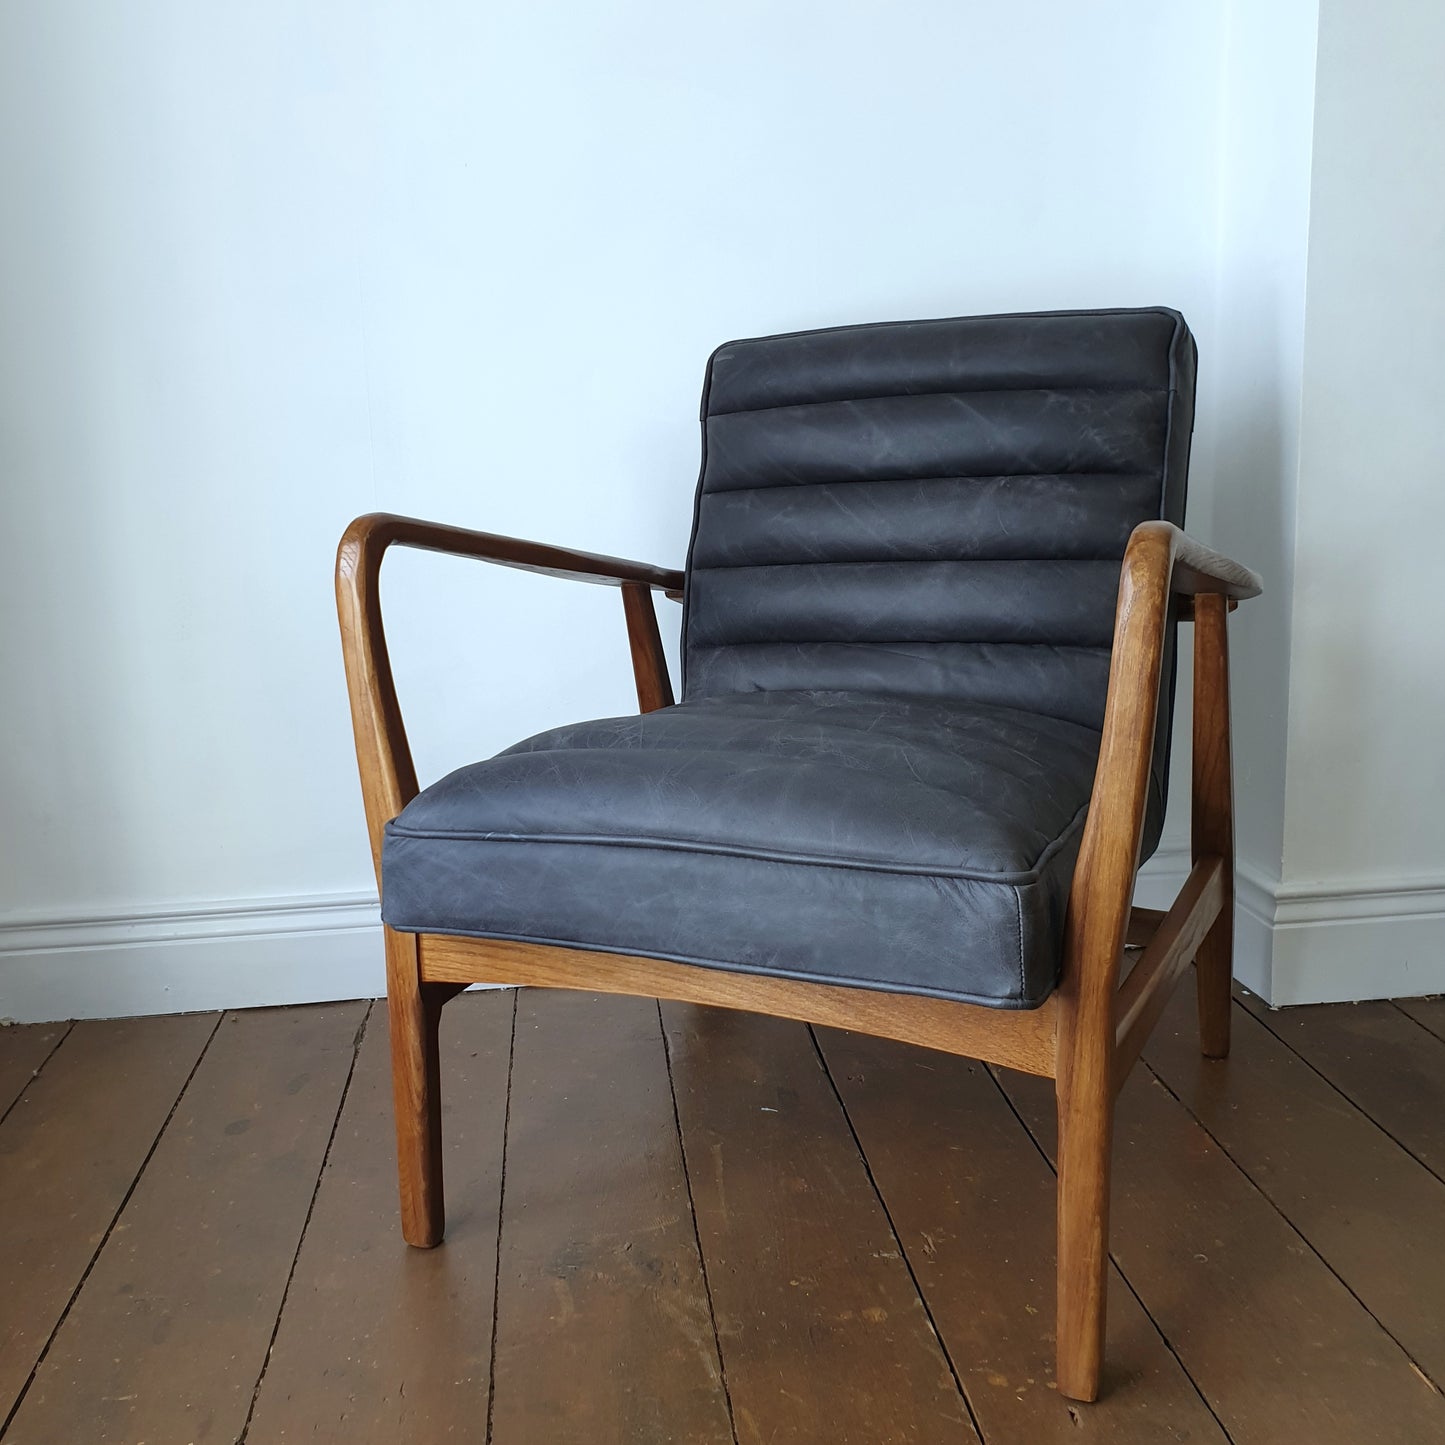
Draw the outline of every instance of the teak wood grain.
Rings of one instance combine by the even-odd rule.
[[[1186,968],[1194,958],[1200,943],[1214,927],[1224,902],[1223,863],[1219,857],[1206,856],[1199,859],[1177,898],[1118,991],[1116,1002],[1115,1088],[1126,1077]],[[1227,1027],[1222,1034],[1227,1052]]]
[[[592,1445],[604,1441],[686,1441],[693,1445],[728,1445],[733,1440],[714,1331],[692,1220],[656,1002],[648,1000],[537,990],[518,997],[502,1213],[491,1439],[494,1445]]]
[[[392,1110],[386,1012],[378,1004],[369,1021],[255,1406],[249,1438],[255,1442],[313,1441],[313,1445],[415,1445],[486,1438],[503,1145],[515,992],[469,994],[448,1011],[441,1035],[441,1053],[452,1087],[447,1115],[446,1156],[455,1206],[447,1250],[408,1250],[395,1243],[395,1163],[390,1136]]]
[[[1220,595],[1203,595],[1195,598],[1192,766],[1191,853],[1196,868],[1205,857],[1220,860],[1220,896],[1215,923],[1196,947],[1196,990],[1201,1048],[1206,1057],[1223,1058],[1229,1053],[1232,1001],[1234,914],[1234,871],[1233,798],[1229,672],[1225,601]]]
[[[1002,1011],[945,1000],[731,972],[655,959],[566,948],[440,935],[420,935],[422,979],[441,982],[481,982],[602,991],[739,1009],[809,1022],[855,1027],[931,1048],[975,1053],[1026,1072],[1049,1074],[1052,1068],[1054,1008],[1048,1003],[1036,1010]]]
[[[10,1429],[10,1439],[30,1445],[133,1445],[139,1441],[235,1440],[245,1425],[353,1057],[354,1038],[368,1005],[342,1003],[274,1014],[262,1011],[223,1019],[123,1212],[38,1370]]]
[[[682,573],[616,558],[386,514],[370,514],[354,520],[340,540],[336,563],[336,593],[350,703],[374,864],[379,880],[382,828],[419,791],[389,659],[381,613],[380,572],[385,555],[392,545],[434,551],[577,581],[663,590],[682,590]],[[638,672],[639,691],[655,682]]]
[[[979,1440],[837,1099],[802,1024],[666,1004],[663,1015],[694,1207],[724,1359],[739,1445],[764,1445],[773,1441],[827,1441],[842,1445],[946,1445]]]
[[[1152,1445],[1164,1438],[1227,1445],[1224,1435],[1138,1300],[1111,1269],[1108,1386],[1097,1407],[1079,1411],[1055,1387],[1052,1342],[1040,1328],[1053,1307],[1055,1178],[985,1067],[970,1059],[924,1054],[862,1034],[819,1029],[819,1044],[935,1322],[958,1370],[985,1440],[1050,1445]]]
[[[1248,1013],[1237,1022],[1230,1064],[1220,1068],[1199,1057],[1183,998],[1175,998],[1144,1054],[1151,1068],[1438,1387],[1445,1382],[1445,1186]]]
[[[650,588],[638,582],[622,582],[621,591],[640,712],[645,713],[673,705],[674,697]]]
[[[1058,999],[1059,1019],[1055,1069],[1059,1137],[1057,1329],[1059,1389],[1074,1399],[1096,1399],[1105,1339],[1113,1100],[1121,1075],[1115,1016],[1120,966],[1127,940],[1145,816],[1171,596],[1181,582],[1199,578],[1199,556],[1187,568],[1180,562],[1186,538],[1166,522],[1145,522],[1132,532],[1122,566],[1099,760],[1069,898]],[[1230,574],[1229,564],[1214,569],[1222,580]]]
[[[1160,520],[1135,527],[1123,557],[1099,761],[1070,894],[1058,990],[1034,1017],[877,991],[761,978],[668,963],[531,944],[494,945],[425,935],[408,940],[387,930],[403,1234],[414,1245],[434,1246],[444,1228],[436,1017],[450,990],[473,981],[516,982],[658,996],[685,1002],[712,1003],[864,1031],[1015,1066],[1055,1079],[1060,1131],[1057,1310],[1058,1386],[1076,1400],[1097,1398],[1105,1327],[1110,1152],[1114,1094],[1198,931],[1201,935],[1201,1038],[1207,1053],[1227,1049],[1228,916],[1233,888],[1224,886],[1159,925],[1178,932],[1171,952],[1148,962],[1122,1038],[1116,1032],[1116,996],[1124,947],[1149,932],[1130,901],[1138,866],[1165,647],[1174,622],[1185,610],[1198,626],[1196,744],[1201,750],[1194,777],[1196,862],[1212,857],[1233,868],[1225,621],[1230,604],[1260,592],[1259,577]],[[650,592],[679,593],[686,579],[679,572],[385,515],[360,518],[345,533],[337,556],[337,599],[362,788],[379,882],[383,828],[418,791],[388,657],[378,592],[382,557],[392,544],[419,547],[621,587],[640,708],[665,707],[672,697]]]
[[[94,1258],[218,1022],[216,1015],[188,1015],[169,1018],[80,1022],[0,1126],[0,1392],[0,1423],[10,1414],[89,1264]]]

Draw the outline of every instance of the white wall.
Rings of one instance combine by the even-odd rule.
[[[1268,572],[1271,599],[1236,625],[1242,854],[1256,898],[1253,983],[1264,989],[1285,853],[1286,702],[1316,16],[1314,0],[1210,3],[762,0],[720,6],[545,4],[138,3],[14,0],[0,11],[0,464],[10,522],[0,539],[4,856],[0,858],[0,1016],[114,1012],[334,996],[378,987],[373,892],[352,760],[328,575],[334,541],[349,516],[376,506],[668,562],[681,560],[696,469],[696,400],[705,354],[722,338],[842,321],[1070,306],[1171,303],[1195,326],[1203,360],[1190,525]],[[616,595],[405,553],[388,563],[388,606],[400,681],[424,778],[557,721],[632,705]],[[1177,871],[1186,818],[1176,805],[1157,875]]]
[[[1238,902],[1236,972],[1252,989],[1272,999],[1273,912],[1283,853],[1286,754],[1301,383],[1304,339],[1317,6],[1314,0],[1238,0],[1229,10],[1223,58],[1217,349],[1201,362],[1212,396],[1214,480],[1209,514],[1193,513],[1189,525],[1221,550],[1254,566],[1265,578],[1265,593],[1237,615],[1230,632],[1236,759]]]
[[[854,320],[1008,309],[1166,302],[1183,308],[1213,350],[1222,5],[865,3],[418,5],[153,3],[125,6],[27,0],[0,9],[0,132],[8,216],[0,232],[0,460],[11,522],[4,535],[5,839],[2,1015],[252,1002],[370,989],[377,980],[368,869],[329,589],[330,553],[349,516],[377,506],[675,563],[682,557],[696,467],[696,399],[706,352],[727,336]],[[616,595],[409,555],[387,565],[398,671],[427,777],[557,720],[631,705]]]
[[[1441,539],[1445,534],[1445,183],[1445,8],[1435,0],[1322,0],[1320,22],[1290,691],[1286,825],[1273,972],[1277,1000],[1445,991],[1445,631],[1441,627]]]

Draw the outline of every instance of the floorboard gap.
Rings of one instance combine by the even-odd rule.
[[[807,1028],[815,1055],[841,1112],[870,1184],[877,1198],[902,1261],[919,1300],[930,1329],[936,1339],[978,1439],[986,1444],[986,1439],[976,1412],[948,1346],[938,1328],[930,1305],[917,1277],[913,1264],[904,1247],[901,1235],[868,1160],[861,1141],[816,1035],[814,1027],[810,1023]]]
[[[1325,1256],[1297,1226],[1227,1147],[1210,1129],[1208,1125],[1151,1065],[1141,1058],[1139,1064],[1148,1070],[1153,1079],[1189,1116],[1256,1192],[1279,1217],[1302,1244],[1339,1283],[1361,1309],[1401,1351],[1409,1365],[1438,1396],[1443,1393],[1440,1386],[1410,1353],[1403,1343],[1365,1302]]]
[[[1111,1250],[1109,1258],[1125,1287],[1134,1298],[1173,1358],[1204,1408],[1213,1419],[1225,1439],[1234,1445],[1234,1439],[1186,1364],[1180,1353],[1147,1305],[1143,1297]],[[1021,1128],[1051,1172],[1057,1177],[1057,1171],[1047,1152],[1034,1134],[999,1079],[996,1065],[985,1065],[985,1069]]]
[[[351,1059],[342,1087],[331,1127],[290,1265],[260,1371],[255,1384],[242,1428],[235,1445],[246,1445],[255,1411],[270,1362],[300,1255],[312,1217],[350,1089],[360,1049],[376,1004],[374,1000],[369,1003],[353,1039]]]
[[[0,1112],[0,1125],[4,1122],[24,1098],[31,1085],[39,1076],[74,1028],[75,1021],[71,1020],[37,1066],[32,1071],[29,1079],[6,1108]]]
[[[497,1241],[494,1287],[485,1439],[486,1445],[492,1445],[494,1424],[502,1252],[505,1211],[505,1197],[508,1139],[510,1123],[513,1078],[515,1063],[516,1023],[520,989],[512,988],[512,1012],[499,1179]]]
[[[1257,1021],[1279,1042],[1321,1079],[1354,1110],[1371,1123],[1435,1178],[1445,1184],[1445,1173],[1434,1167],[1394,1133],[1312,1061],[1286,1037],[1272,1027],[1269,1016],[1282,1011],[1270,1007],[1265,1014],[1257,1014],[1245,1009],[1250,1017]],[[1434,1032],[1423,1025],[1419,1025],[1427,1034],[1438,1039]],[[1396,1010],[1413,1023],[1419,1023],[1402,1010]]]
[[[216,1022],[196,1058],[119,1204],[90,1257],[84,1270],[47,1338],[11,1408],[0,1425],[0,1440],[4,1437],[21,1409],[38,1373],[130,1201],[204,1059],[226,1016],[223,1012],[217,1014]]]
[[[1393,1009],[1418,1027],[1435,1038],[1441,1039],[1442,1035],[1434,1028],[1410,1012],[1402,1003],[1411,1001],[1420,1002],[1430,1000],[1436,996],[1428,995],[1419,1000],[1406,1000],[1392,999],[1387,1001]]]
[[[698,1223],[673,1073],[671,1048],[662,1014],[661,999],[657,1003],[659,1028],[661,1033],[683,1176],[705,1294],[711,1322],[721,1384],[730,1428],[735,1445],[739,1442],[731,1395],[728,1383],[712,1289]]]

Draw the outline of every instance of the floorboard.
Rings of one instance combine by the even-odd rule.
[[[1445,1178],[1445,1041],[1388,1002],[1305,1006],[1273,1011],[1252,995],[1243,1001],[1249,1012],[1321,1074],[1438,1177]]]
[[[485,1439],[488,1406],[503,1136],[516,993],[510,990],[469,993],[447,1005],[442,1022],[445,1172],[449,1227],[443,1247],[428,1251],[407,1248],[399,1232],[386,1009],[379,1003],[371,1015],[256,1404],[248,1439],[255,1442],[335,1442],[339,1445],[427,1445]]]
[[[1199,1053],[1191,993],[1181,988],[1145,1049],[1146,1062],[1438,1387],[1445,1378],[1445,1185],[1384,1133],[1245,1010],[1236,1010],[1231,1058],[1224,1062],[1204,1060]]]
[[[0,1422],[9,1416],[124,1201],[218,1022],[215,1014],[78,1023],[0,1126]]]
[[[1105,1395],[1094,1407],[1080,1407],[1059,1396],[1054,1381],[1055,1176],[983,1065],[856,1034],[819,1030],[820,1043],[940,1332],[962,1377],[986,1440],[1038,1444],[1105,1442],[1111,1445],[1150,1445],[1162,1439],[1224,1445],[1226,1437],[1144,1310],[1115,1271],[1111,1274]]]
[[[543,990],[473,994],[450,1003],[442,1023],[449,1235],[438,1251],[410,1251],[399,1242],[384,1005],[357,1004],[0,1031],[0,1259],[0,1399],[3,1445],[286,1445],[434,1445],[774,1445],[1064,1445],[1432,1445],[1445,1439],[1445,1181],[1445,1000],[1239,1013],[1230,1061],[1199,1059],[1188,986],[1172,1002],[1119,1100],[1108,1365],[1100,1404],[1075,1406],[1052,1391],[1054,1112],[1051,1084],[877,1040],[721,1011]]]
[[[364,1003],[242,1013],[224,1017],[140,1180],[37,1373],[6,1436],[6,1445],[163,1445],[236,1440],[244,1426],[354,1055],[355,1036],[369,1006]]]
[[[805,1024],[668,1003],[662,1007],[695,1208],[739,1441],[744,1445],[776,1441],[813,1441],[863,1445],[974,1441],[979,1438]]]
[[[1135,1068],[1117,1100],[1112,1255],[1236,1445],[1396,1445],[1445,1439],[1445,1401],[1411,1365],[1405,1354],[1146,1066]],[[1001,1072],[1005,1088],[1033,1134],[1052,1157],[1056,1141],[1052,1092],[1047,1082]],[[1275,1101],[1255,1095],[1244,1107],[1273,1108]]]
[[[1438,1037],[1445,1041],[1445,997],[1434,996],[1411,999],[1395,1000],[1395,1006],[1420,1025],[1432,1032]]]
[[[712,1444],[733,1442],[715,1335],[694,1234],[656,1002],[644,999],[529,989],[519,994],[504,1175],[491,1441],[498,1445],[599,1445],[604,1442]]]
[[[63,1022],[51,1024],[11,1025],[0,1027],[0,1120],[4,1117],[40,1070],[72,1026]]]

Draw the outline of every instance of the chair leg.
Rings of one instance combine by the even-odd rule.
[[[1059,1080],[1057,1347],[1057,1384],[1062,1395],[1089,1403],[1098,1398],[1105,1339],[1113,1101],[1106,1075],[1076,1089]]]
[[[439,1245],[445,1229],[442,1154],[438,1028],[442,1003],[454,991],[447,987],[420,983],[416,935],[385,928],[389,1018],[402,1231],[406,1243],[423,1249]]]
[[[1195,861],[1210,854],[1221,857],[1224,869],[1224,901],[1218,918],[1196,954],[1196,975],[1201,1049],[1206,1058],[1227,1058],[1230,1046],[1233,924],[1234,852],[1229,673],[1226,600],[1219,595],[1198,596],[1195,607],[1192,814],[1192,854]]]
[[[1226,879],[1224,904],[1218,918],[1200,946],[1195,958],[1196,982],[1201,1050],[1206,1058],[1223,1059],[1229,1056],[1231,1032],[1233,959],[1232,955],[1233,929],[1232,888]]]

